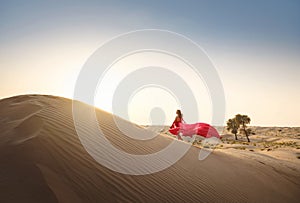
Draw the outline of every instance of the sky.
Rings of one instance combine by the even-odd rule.
[[[149,29],[160,29],[178,33],[187,37],[199,45],[207,54],[214,65],[222,82],[226,101],[226,108],[225,121],[238,113],[247,114],[251,119],[251,125],[270,126],[300,126],[300,97],[299,93],[300,81],[300,2],[296,0],[266,0],[240,1],[236,0],[186,1],[167,0],[161,1],[114,1],[82,1],[78,0],[62,1],[12,1],[1,1],[0,6],[0,99],[21,94],[47,94],[73,98],[74,89],[78,75],[83,66],[92,54],[104,43],[117,36],[134,30]],[[175,95],[165,90],[154,86],[135,92],[128,103],[127,110],[130,120],[139,124],[156,124],[160,122],[169,123],[174,119],[176,109],[180,107]],[[147,59],[151,58],[161,63],[156,65],[170,65],[179,67],[181,62],[158,54],[154,56],[145,53],[128,57],[116,64],[110,74],[112,78],[105,81],[113,81],[116,86],[127,73],[123,71],[137,64],[153,64]],[[211,123],[211,107],[210,98],[203,82],[195,80],[189,85],[196,95],[199,108],[199,121]],[[106,93],[95,93],[95,106],[113,112],[111,99],[112,83],[106,83]],[[191,81],[193,76],[183,69],[180,73],[185,81]],[[186,122],[198,122],[189,115],[184,114]]]

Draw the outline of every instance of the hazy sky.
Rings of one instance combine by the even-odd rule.
[[[248,114],[251,118],[253,125],[276,126],[300,126],[300,97],[299,93],[300,77],[300,2],[296,0],[284,0],[220,1],[213,0],[207,1],[100,1],[37,1],[15,1],[11,0],[0,2],[0,66],[1,70],[0,91],[0,98],[29,93],[50,94],[72,98],[74,85],[78,74],[82,66],[89,57],[101,44],[117,35],[134,30],[151,28],[169,30],[185,35],[201,46],[207,53],[216,67],[222,81],[226,98],[226,120],[238,113]],[[159,105],[154,102],[146,104],[143,112],[138,104],[150,93],[140,92],[129,106],[132,121],[143,124],[148,122],[151,105]],[[162,97],[161,106],[171,103],[166,111],[166,121],[170,123],[174,116],[173,110],[177,108],[175,100],[170,103],[167,98]],[[209,111],[203,110],[203,121],[209,122]],[[96,100],[96,105],[104,109],[109,110],[108,106],[102,106]],[[185,115],[186,121],[190,119]]]

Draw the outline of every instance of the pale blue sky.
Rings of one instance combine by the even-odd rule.
[[[299,78],[300,72],[300,2],[296,0],[279,1],[273,0],[258,1],[218,0],[204,1],[82,1],[77,0],[61,1],[15,1],[0,1],[0,68],[1,72],[0,89],[0,98],[21,94],[31,93],[52,94],[71,98],[74,81],[79,70],[91,53],[107,40],[115,36],[132,30],[150,28],[170,30],[185,35],[193,40],[206,50],[216,67],[224,86],[227,109],[226,119],[237,113],[245,113],[251,116],[254,125],[300,126],[299,93],[300,82]]]

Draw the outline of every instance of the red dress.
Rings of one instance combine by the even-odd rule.
[[[174,135],[178,136],[181,124],[182,124],[182,120],[184,119],[180,118],[179,117],[179,121],[177,121],[178,117],[176,117],[169,130],[169,132],[173,134]],[[179,137],[178,137],[179,139],[181,138]]]
[[[178,122],[177,119],[178,118],[176,118],[173,123],[171,127],[169,128],[173,128],[180,127],[181,124],[183,119],[181,118],[180,117]]]
[[[169,132],[176,136],[181,132],[183,136],[187,136],[191,137],[194,135],[199,135],[208,138],[212,137],[221,138],[221,137],[217,131],[214,127],[208,124],[204,123],[187,124],[182,122],[183,120],[181,117],[180,121],[177,121],[177,118],[176,118],[169,130]]]

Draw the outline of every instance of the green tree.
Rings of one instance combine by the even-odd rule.
[[[240,125],[242,126],[242,129],[245,134],[247,138],[248,142],[250,142],[250,140],[248,136],[249,136],[249,132],[247,128],[247,124],[250,124],[251,119],[246,115],[237,114],[235,117],[235,118],[239,124]]]
[[[231,131],[231,134],[232,132],[235,136],[235,140],[238,140],[237,135],[238,130],[240,125],[235,118],[231,118],[233,119],[229,119],[227,122],[227,130]]]

